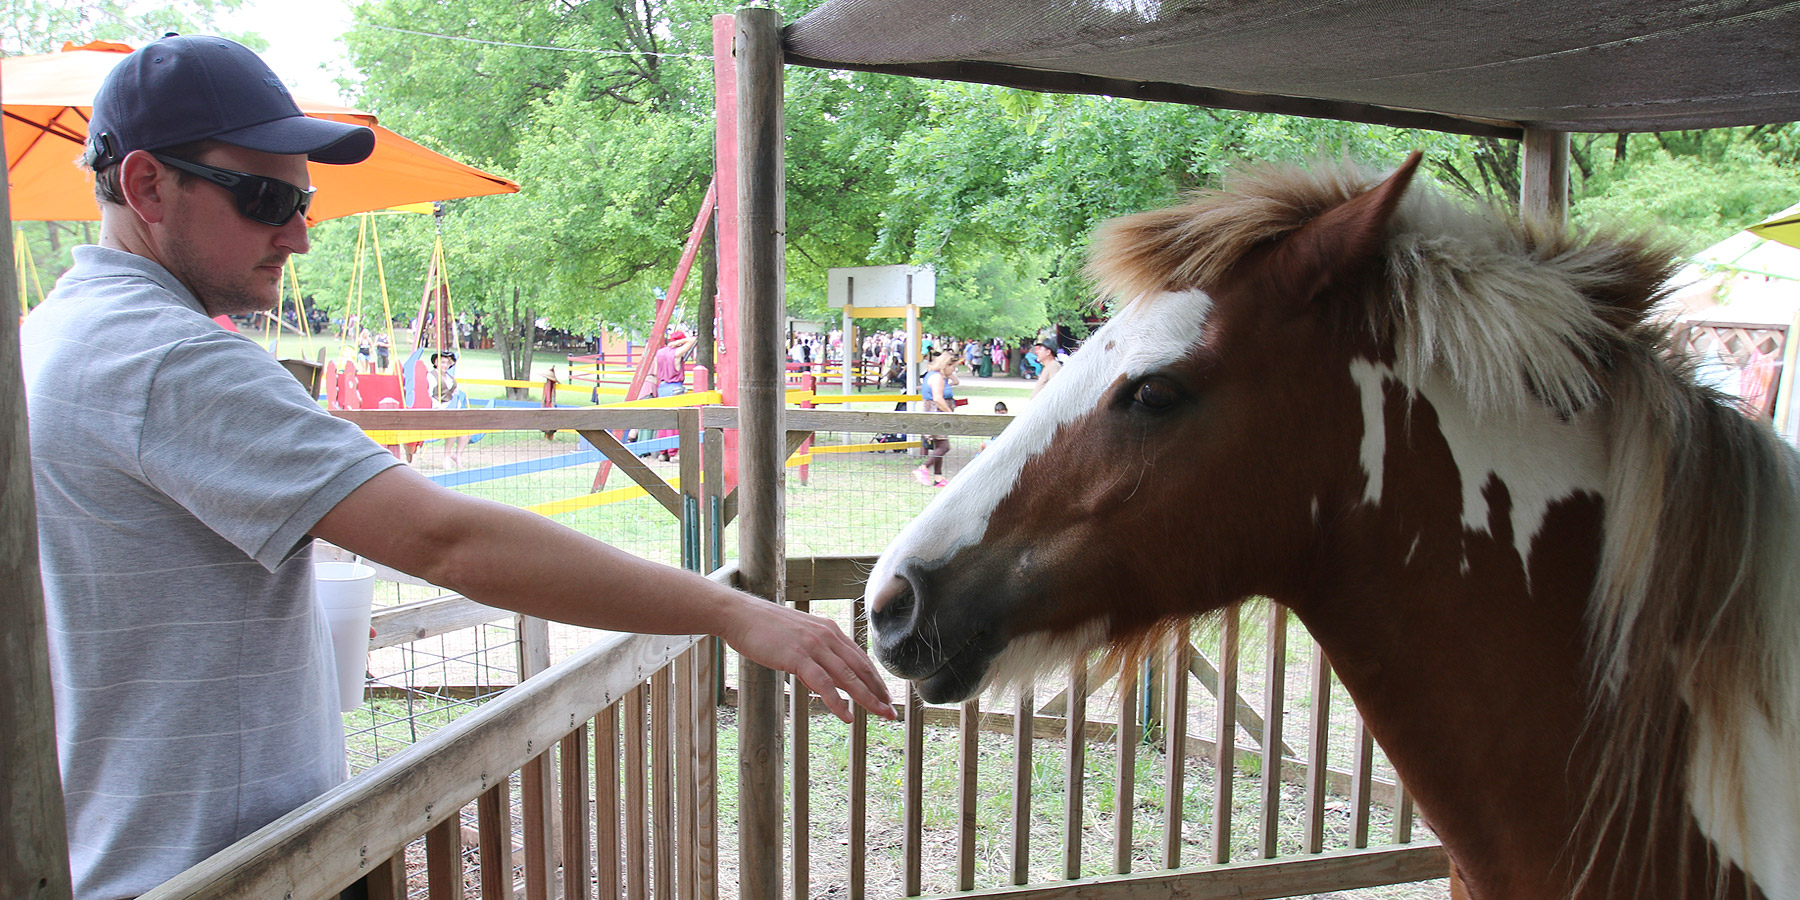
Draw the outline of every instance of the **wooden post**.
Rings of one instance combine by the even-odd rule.
[[[1570,141],[1568,133],[1526,127],[1521,145],[1521,187],[1520,208],[1521,218],[1536,218],[1559,223],[1566,220],[1569,201],[1569,179]]]
[[[740,311],[736,341],[723,348],[738,355],[737,378],[740,415],[739,477],[740,569],[743,589],[780,604],[785,598],[784,481],[785,477],[784,272],[783,53],[780,42],[779,15],[775,10],[746,8],[737,11],[734,51],[737,79],[738,185],[737,250]],[[782,734],[781,679],[772,671],[741,658],[739,677],[740,701],[740,896],[745,900],[779,900],[782,888],[784,747]]]
[[[0,491],[0,758],[9,761],[0,787],[0,896],[46,900],[65,900],[73,895],[68,861],[65,810],[59,775],[28,433],[17,318],[10,311],[19,307],[11,226],[0,237],[0,337],[0,475],[6,488]],[[0,182],[0,219],[10,223],[9,193],[5,184]]]

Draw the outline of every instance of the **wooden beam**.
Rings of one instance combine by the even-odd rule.
[[[944,61],[886,64],[857,64],[821,60],[790,53],[786,62],[799,66],[875,72],[941,80],[997,85],[1040,92],[1090,94],[1252,112],[1270,113],[1517,140],[1522,128],[1515,122],[1460,117],[1353,102],[1254,94],[1163,82],[1145,82],[976,61]]]
[[[784,251],[783,74],[779,12],[764,8],[744,8],[735,12],[734,61],[737,75],[739,327],[737,338],[739,407],[739,575],[745,591],[782,603],[785,569],[785,430]],[[779,900],[782,894],[785,823],[781,683],[780,675],[740,656],[739,895],[744,900]]]
[[[458,595],[451,594],[381,610],[375,613],[371,621],[376,635],[371,639],[370,650],[397,646],[456,631],[502,620],[512,620],[517,614],[511,611],[487,606]]]
[[[7,760],[7,774],[0,781],[0,896],[53,900],[66,900],[72,893],[55,730],[25,398],[16,309],[20,308],[14,264],[12,229],[0,236],[0,475],[6,488],[0,491],[0,648],[0,751],[0,759]],[[10,221],[8,187],[0,182],[0,220]]]
[[[367,430],[476,430],[486,431],[535,430],[673,429],[677,427],[677,407],[643,407],[639,408],[586,408],[530,409],[524,408],[433,410],[333,410],[332,414]]]
[[[1414,847],[1343,851],[1295,858],[1167,870],[1148,874],[1106,876],[1017,887],[1001,887],[983,890],[982,897],[1008,900],[1262,900],[1444,878],[1448,875],[1449,861],[1441,845]]]
[[[1015,417],[965,413],[960,414],[818,409],[785,409],[785,426],[792,431],[819,432],[894,432],[924,434],[938,433],[967,436],[994,436],[1000,434]],[[703,427],[731,429],[740,427],[741,412],[735,407],[702,407]]]
[[[608,431],[600,430],[580,430],[579,434],[604,454],[640,487],[679,520],[682,515],[682,501],[679,493]]]

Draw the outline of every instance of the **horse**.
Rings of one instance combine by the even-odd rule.
[[[1800,575],[1796,453],[1770,429],[1695,380],[1656,313],[1678,253],[1654,234],[1602,234],[1477,208],[1413,184],[1419,153],[1383,179],[1347,163],[1253,168],[1175,207],[1104,222],[1091,241],[1088,273],[1115,308],[1050,386],[893,541],[871,571],[867,591],[878,659],[930,702],[951,702],[1102,652],[1130,660],[1205,615],[1260,597],[1287,607],[1313,635],[1439,838],[1471,898],[1800,897]]]

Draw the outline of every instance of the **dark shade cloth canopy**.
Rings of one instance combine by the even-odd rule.
[[[789,63],[1008,85],[1046,91],[1103,94],[1495,136],[1516,136],[1521,126],[1573,132],[1659,131],[1800,121],[1800,2],[1697,0],[1341,0],[981,0],[831,0],[787,28],[784,41]]]

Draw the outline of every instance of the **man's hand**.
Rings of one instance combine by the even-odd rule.
[[[816,694],[834,714],[847,723],[852,721],[851,710],[838,691],[843,690],[858,704],[889,720],[898,719],[885,685],[869,657],[847,637],[835,622],[746,595],[719,635],[740,654],[765,667],[795,674]]]

